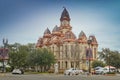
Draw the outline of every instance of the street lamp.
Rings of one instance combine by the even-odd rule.
[[[109,68],[109,73],[110,71],[110,54],[108,54],[108,58]]]
[[[6,54],[5,56],[5,49],[8,43],[8,39],[3,38],[3,45],[4,45],[2,58],[3,62],[3,69],[2,71],[4,74],[5,70],[5,66],[4,62]]]
[[[89,46],[88,54],[89,66],[89,73],[91,73],[91,68],[90,64],[91,52],[90,46],[92,42],[92,37],[90,36],[88,40],[87,41],[87,42]]]

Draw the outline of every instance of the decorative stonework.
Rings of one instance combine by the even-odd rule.
[[[87,38],[85,33],[82,30],[80,33],[77,39],[76,36],[72,31],[72,27],[70,25],[70,20],[71,20],[68,12],[66,8],[65,7],[61,15],[60,22],[61,23],[59,27],[57,25],[53,28],[52,32],[47,28],[44,33],[43,37],[38,39],[36,46],[38,48],[47,48],[51,50],[54,54],[56,58],[59,70],[62,70],[67,69],[72,67],[80,69],[84,69],[87,70],[88,68],[87,63],[86,52],[89,46],[88,47],[87,40],[89,38]],[[93,35],[88,36],[93,38],[93,40],[91,46],[92,54],[91,61],[96,60],[97,54],[98,44],[96,39],[94,35]],[[55,68],[53,67],[55,66],[51,67],[51,68]]]

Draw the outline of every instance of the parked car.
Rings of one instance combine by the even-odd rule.
[[[79,74],[83,74],[84,73],[83,70],[78,70]]]
[[[110,68],[110,72],[116,72],[117,71],[115,67],[111,66],[105,66],[104,68],[106,69],[103,69],[107,72],[109,72],[109,68]]]
[[[12,74],[24,74],[24,71],[21,69],[14,69],[12,72]]]
[[[104,68],[100,67],[102,68],[99,68],[95,69],[95,74],[104,74]]]
[[[117,69],[113,68],[108,69],[110,68],[104,68],[104,74],[110,71],[109,70],[111,71],[109,72],[116,72],[116,70]]]
[[[74,68],[70,68],[70,69],[64,71],[64,75],[77,75],[81,72],[79,70]]]
[[[95,70],[95,74],[107,74],[105,73],[109,72],[109,68],[103,67],[105,68],[102,67],[97,68]],[[110,68],[110,72],[115,72],[116,71],[115,68]]]

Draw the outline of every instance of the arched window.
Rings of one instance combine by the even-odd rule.
[[[74,63],[72,61],[71,63],[71,68],[73,68],[74,67]]]

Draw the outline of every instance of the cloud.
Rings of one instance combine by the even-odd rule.
[[[99,12],[93,13],[96,11],[90,12],[91,11],[86,12],[82,11],[80,13],[79,11],[77,15],[74,15],[74,13],[72,19],[71,23],[73,27],[73,32],[75,32],[78,37],[78,35],[82,29],[86,34],[88,36],[92,34],[95,35],[98,41],[99,47],[99,51],[102,48],[109,48],[113,50],[119,50],[120,50],[120,49],[119,49],[120,45],[118,44],[120,39],[119,33],[120,35],[119,31],[120,29],[118,24],[113,24],[113,20],[112,23],[106,16],[106,14],[101,13],[103,12]]]
[[[81,6],[79,2],[77,5],[75,3],[72,7],[71,5],[74,4],[71,2],[68,6],[68,2],[63,4],[67,5],[68,11],[70,13],[72,30],[75,34],[78,38],[78,36],[82,29],[85,33],[86,33],[87,37],[92,34],[94,34],[96,37],[98,41],[99,47],[99,49],[104,48],[110,48],[115,50],[119,50],[120,45],[118,44],[120,39],[120,35],[119,37],[120,31],[119,33],[120,28],[119,20],[119,16],[113,12],[111,12],[116,10],[113,10],[107,9],[110,7],[110,3],[109,6],[99,4],[97,7],[94,7],[98,4],[94,5],[96,3],[91,3],[95,6],[90,5],[88,5],[89,3],[89,1],[86,5],[85,1]],[[51,32],[55,25],[60,25],[60,20],[61,13],[63,9],[60,7],[65,6],[61,3],[60,2],[58,6],[56,3],[54,7],[53,3],[50,3],[50,6],[47,2],[48,6],[49,7],[45,7],[45,5],[43,5],[37,6],[33,5],[28,9],[30,5],[28,7],[20,7],[21,9],[20,13],[16,11],[19,15],[17,14],[13,16],[18,18],[14,19],[10,19],[11,21],[1,28],[0,33],[1,31],[0,36],[1,38],[6,37],[9,39],[9,43],[19,42],[20,43],[25,44],[31,42],[32,42],[36,43],[39,37],[42,37],[44,32],[47,27],[48,27]],[[0,44],[2,45],[2,40],[0,40]],[[22,11],[25,11],[23,14]],[[24,9],[22,8],[26,8]],[[114,7],[113,9],[115,9]],[[36,7],[33,7],[34,6]]]

